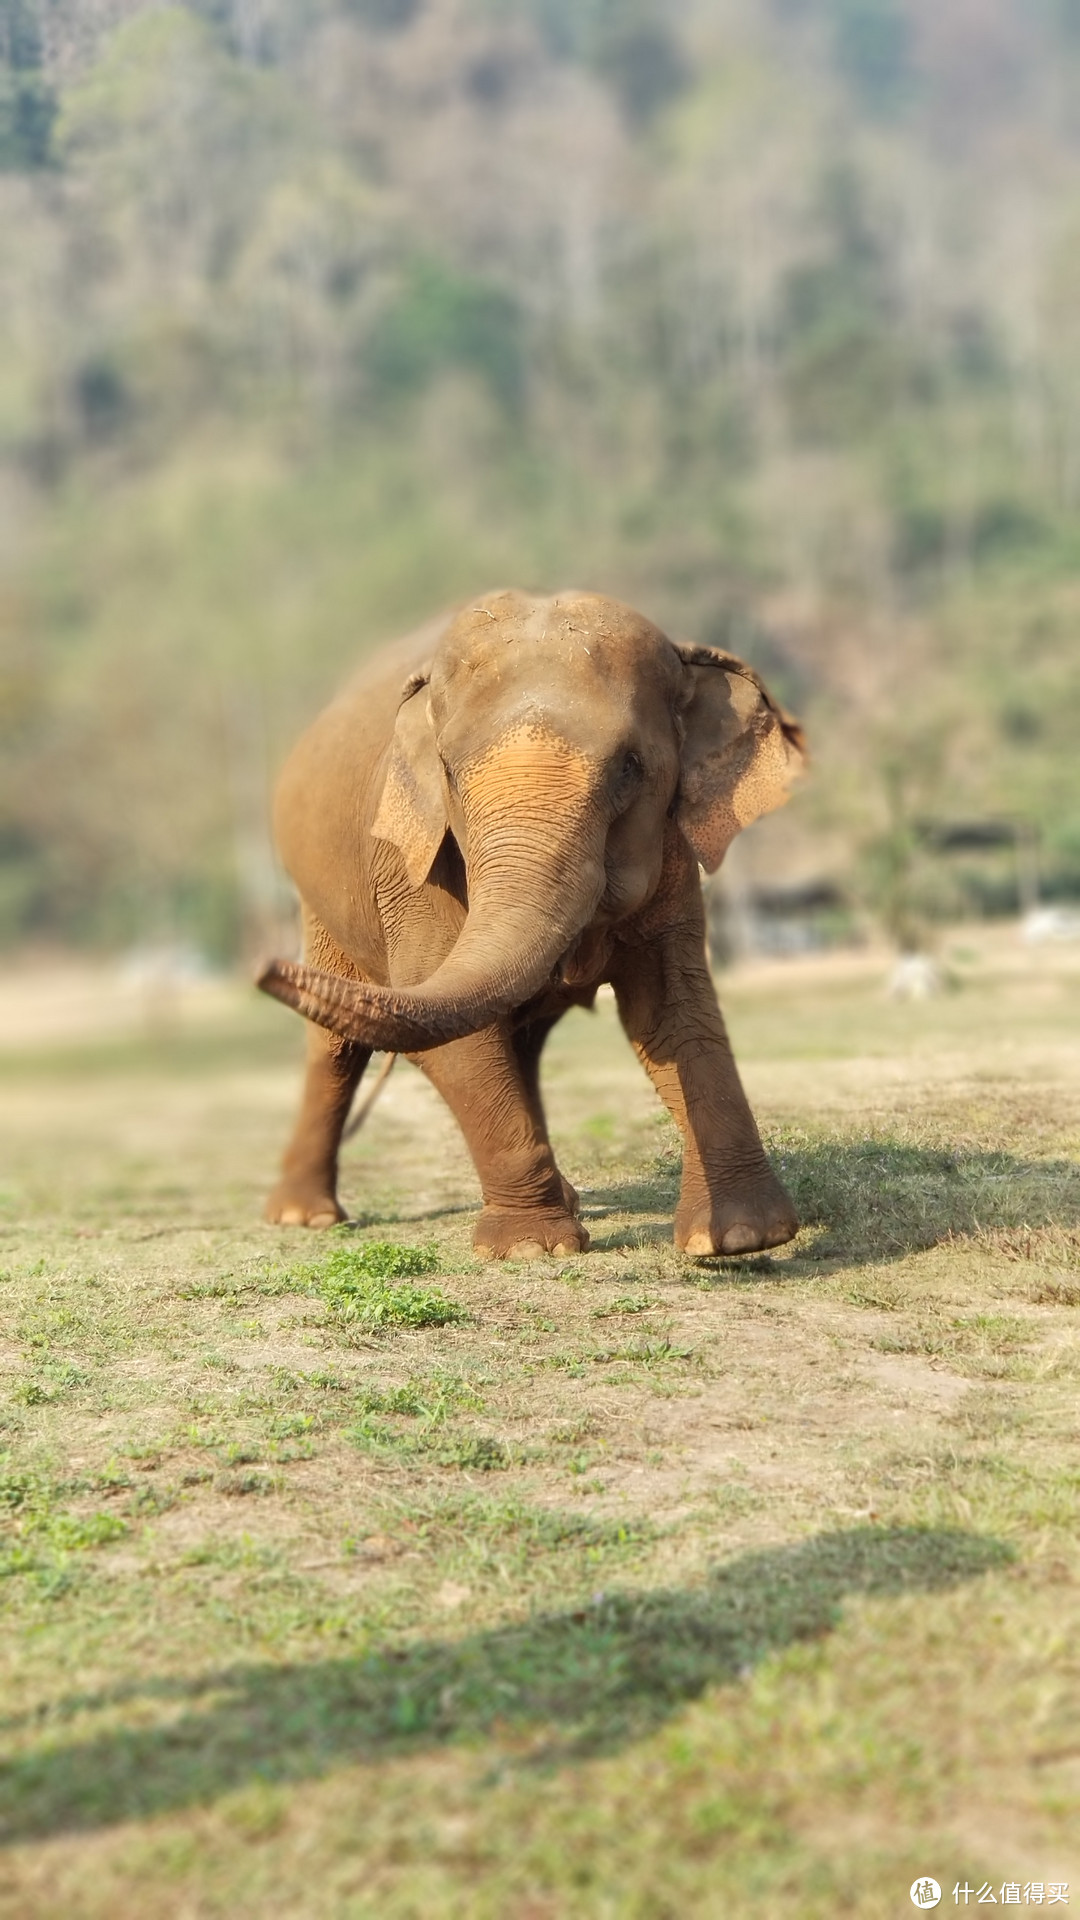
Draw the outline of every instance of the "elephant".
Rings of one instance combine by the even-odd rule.
[[[682,1133],[685,1155],[673,1239],[690,1256],[745,1254],[789,1241],[799,1224],[791,1201],[770,1167],[734,1062],[706,958],[700,867],[715,872],[738,829],[783,802],[804,757],[803,734],[748,665],[717,647],[675,643],[639,612],[597,593],[573,591],[546,597],[506,589],[480,597],[386,650],[365,667],[304,734],[284,767],[274,803],[277,847],[301,897],[305,961],[269,961],[257,984],[310,1021],[302,1110],[265,1215],[273,1222],[326,1228],[346,1218],[337,1196],[337,1154],[355,1090],[374,1050],[401,1052],[425,1072],[459,1122],[478,1172],[483,1203],[472,1238],[481,1255],[524,1259],[584,1252],[589,1243],[575,1190],[556,1165],[541,1101],[540,1052],[556,1021],[610,983],[626,1035]]]

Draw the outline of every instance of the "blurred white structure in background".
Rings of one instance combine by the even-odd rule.
[[[1080,940],[1080,910],[1049,906],[1035,908],[1023,917],[1020,930],[1022,939],[1028,944],[1037,945],[1053,941],[1065,941]]]
[[[192,945],[181,943],[143,944],[132,948],[121,957],[117,971],[119,985],[127,992],[142,994],[173,991],[207,979],[213,971],[204,954]]]
[[[923,1001],[936,996],[942,991],[945,983],[941,969],[931,957],[925,954],[914,953],[901,955],[887,980],[886,992],[891,999],[907,1001]]]
[[[123,997],[127,999],[144,1031],[158,1037],[172,1033],[180,1023],[185,996],[194,988],[199,988],[212,978],[212,970],[205,956],[191,944],[163,941],[138,945],[122,956],[117,969],[117,983]]]

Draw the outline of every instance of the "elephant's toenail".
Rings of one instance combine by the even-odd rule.
[[[714,1251],[712,1236],[705,1231],[699,1230],[690,1236],[685,1247],[685,1252],[692,1256],[704,1256],[711,1255]]]
[[[737,1254],[757,1250],[761,1244],[761,1233],[746,1223],[736,1223],[725,1232],[720,1249],[727,1254]]]

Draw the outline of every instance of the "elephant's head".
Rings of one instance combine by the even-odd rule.
[[[423,885],[449,829],[465,858],[469,915],[453,952],[424,984],[406,992],[341,980],[293,963],[272,963],[259,983],[316,1022],[362,1045],[412,1051],[465,1035],[537,994],[589,929],[601,933],[641,909],[660,885],[667,823],[672,815],[698,861],[711,873],[739,829],[782,802],[802,759],[802,735],[747,665],[713,648],[677,645],[633,610],[596,595],[569,592],[547,600],[505,591],[467,605],[449,624],[428,666],[404,687],[373,833],[398,849],[412,887]]]

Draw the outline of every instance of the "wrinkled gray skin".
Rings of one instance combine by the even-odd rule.
[[[275,819],[280,852],[302,896],[306,963],[272,962],[259,983],[312,1021],[302,1112],[266,1216],[280,1223],[326,1227],[344,1218],[336,1193],[338,1146],[355,1088],[374,1049],[400,1050],[422,1068],[452,1108],[470,1147],[484,1194],[474,1245],[495,1257],[577,1252],[589,1245],[573,1189],[557,1170],[538,1091],[540,1050],[555,1021],[571,1006],[590,1004],[600,983],[611,982],[626,1033],[684,1136],[684,1167],[674,1241],[690,1254],[751,1252],[789,1240],[799,1223],[769,1165],[737,1074],[706,962],[699,864],[714,871],[737,830],[782,800],[801,760],[801,735],[746,665],[713,649],[678,646],[638,613],[598,596],[571,592],[547,599],[499,591],[382,653],[315,722],[295,748],[280,780]]]

